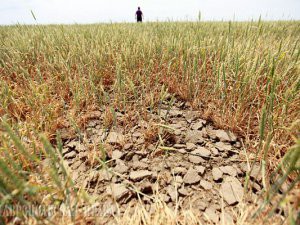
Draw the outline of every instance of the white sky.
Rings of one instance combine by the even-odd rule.
[[[134,16],[137,6],[140,6],[144,14],[145,21],[168,20],[168,19],[177,20],[196,20],[200,10],[202,15],[202,20],[249,20],[253,19],[257,20],[261,14],[263,20],[274,20],[281,19],[288,20],[292,19],[296,20],[300,20],[300,0],[105,0],[10,0],[0,0],[0,24],[13,24],[18,23],[25,24],[30,24],[35,23],[30,11],[33,11],[39,24],[60,23],[87,23],[110,22],[134,22]]]

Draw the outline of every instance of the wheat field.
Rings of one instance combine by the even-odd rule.
[[[63,170],[63,164],[55,165],[60,160],[59,151],[62,145],[57,130],[67,127],[74,133],[81,129],[88,120],[91,112],[100,109],[105,108],[106,126],[112,126],[114,111],[122,111],[130,117],[136,112],[142,113],[149,109],[153,109],[169,94],[190,104],[193,108],[201,111],[201,117],[212,122],[219,128],[231,130],[243,138],[243,145],[251,160],[258,160],[262,165],[264,208],[256,211],[262,215],[273,213],[273,207],[269,203],[278,198],[277,193],[283,183],[287,183],[288,187],[278,201],[291,213],[283,222],[297,224],[295,216],[299,207],[299,195],[300,132],[300,21],[281,22],[265,22],[261,20],[248,22],[177,22],[129,24],[55,25],[17,25],[0,27],[0,115],[1,119],[0,140],[0,208],[7,205],[13,209],[17,205],[28,206],[35,204],[44,207],[65,203],[66,208],[71,201],[91,201],[84,191],[74,191],[68,172]],[[12,223],[17,220],[26,223],[66,223],[77,224],[95,222],[94,218],[87,218],[80,215],[65,217],[58,213],[51,217],[42,217],[33,215],[24,215],[20,209],[16,217],[0,216],[0,223]],[[197,218],[189,214],[177,216],[165,208],[162,213],[159,209],[155,218],[148,218],[143,211],[136,214],[135,224],[184,224],[188,223],[197,224]],[[252,223],[252,206],[245,207],[237,222],[241,224]],[[54,163],[52,169],[42,174],[38,166],[47,157]],[[117,219],[118,224],[133,224],[129,216]],[[131,126],[131,120],[125,120],[123,126]],[[62,177],[58,170],[64,171]]]

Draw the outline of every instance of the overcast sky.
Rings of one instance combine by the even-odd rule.
[[[300,0],[0,0],[0,24],[13,24],[18,23],[25,24],[30,24],[35,23],[30,11],[33,11],[37,19],[37,23],[43,24],[56,23],[87,23],[110,22],[134,22],[134,16],[137,6],[140,6],[144,14],[145,21],[168,20],[196,20],[200,10],[202,15],[202,20],[245,20],[258,19],[260,15],[266,20],[288,20],[292,19],[296,20],[300,20]]]

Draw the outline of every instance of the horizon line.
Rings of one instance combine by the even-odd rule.
[[[143,24],[148,23],[177,23],[175,22],[182,23],[186,23],[190,22],[191,23],[212,22],[259,22],[257,21],[266,22],[300,22],[300,19],[265,19],[260,18],[256,19],[242,20],[231,19],[233,20],[228,19],[224,19],[218,20],[219,19],[213,20],[215,19],[204,20],[200,20],[200,21],[196,19],[194,20],[176,20],[172,19],[160,20],[149,20],[143,21],[142,25]],[[22,23],[18,22],[9,24],[1,24],[0,22],[0,26],[6,26],[29,25],[27,26],[36,25],[82,25],[111,24],[137,24],[137,22],[129,21],[109,21],[111,22],[106,21],[100,22],[102,21],[96,22],[76,22],[74,21],[73,23],[69,23],[65,22],[57,23],[56,22],[52,23],[44,23],[34,22],[30,23],[26,22]]]

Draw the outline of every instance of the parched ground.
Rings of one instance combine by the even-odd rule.
[[[198,219],[192,216],[181,220],[189,208],[199,215],[200,221],[229,222],[233,221],[239,224],[283,223],[300,224],[299,163],[300,154],[299,65],[299,21],[287,21],[265,22],[260,20],[248,22],[159,22],[143,24],[107,24],[52,26],[0,26],[0,35],[3,40],[0,44],[0,109],[0,203],[10,210],[6,219],[0,212],[0,222],[8,223],[15,219],[28,224],[46,223],[65,224],[83,224],[87,222],[85,215],[90,214],[120,224],[199,224]],[[31,215],[31,208],[42,208],[44,212]],[[151,214],[165,220],[145,220]],[[171,98],[167,98],[168,93],[188,103]],[[252,217],[253,213],[263,220],[258,222]],[[126,223],[119,219],[133,219]],[[65,215],[65,210],[74,213]],[[61,144],[57,130],[63,140]],[[264,165],[261,172],[259,165]]]
[[[167,103],[162,103],[156,111],[148,111],[147,121],[141,120],[136,126],[129,128],[116,125],[109,129],[102,129],[104,121],[103,113],[99,113],[99,118],[89,121],[80,137],[68,138],[64,137],[63,158],[77,189],[83,189],[90,194],[100,199],[93,209],[93,213],[111,218],[115,215],[121,215],[129,212],[140,203],[149,213],[153,212],[157,201],[163,202],[169,207],[175,209],[191,209],[202,216],[204,222],[209,221],[215,223],[224,222],[230,224],[234,222],[239,212],[239,202],[257,203],[258,198],[261,188],[260,165],[254,165],[251,174],[251,191],[244,192],[245,176],[249,168],[242,146],[241,141],[236,135],[231,132],[215,128],[212,123],[202,119],[199,111],[193,111],[185,102],[177,101],[171,106]],[[118,111],[115,119],[120,122],[126,116]]]

